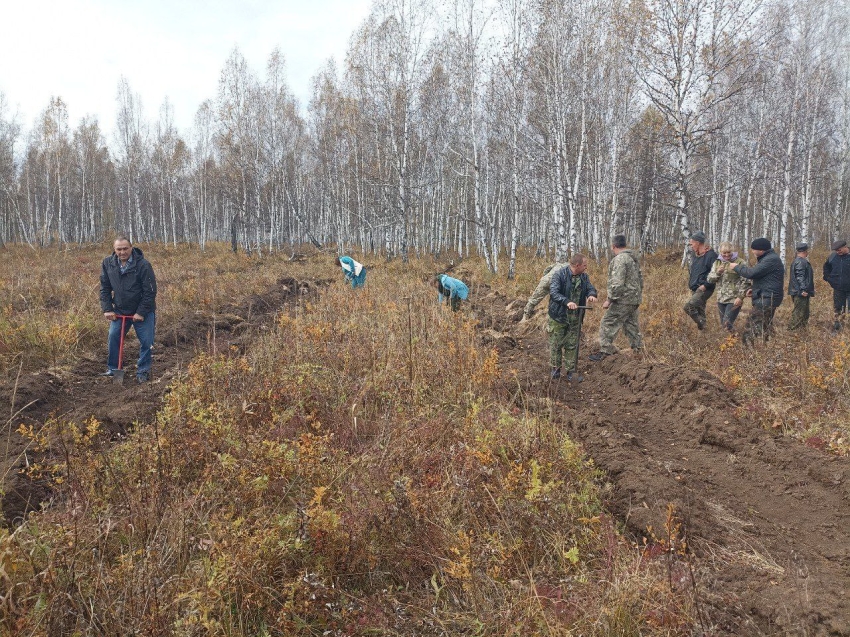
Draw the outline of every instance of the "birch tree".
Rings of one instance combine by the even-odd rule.
[[[693,158],[712,133],[722,128],[723,124],[716,116],[718,106],[737,95],[745,86],[748,78],[749,45],[754,41],[754,24],[759,5],[757,0],[649,0],[646,7],[648,13],[646,26],[641,35],[637,71],[647,97],[663,116],[667,125],[673,165],[676,217],[686,242],[693,231],[689,205],[690,187],[694,177]]]

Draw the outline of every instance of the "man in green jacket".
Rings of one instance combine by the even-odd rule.
[[[621,328],[627,337],[633,351],[641,351],[643,346],[638,321],[638,308],[642,300],[643,281],[639,262],[634,252],[626,247],[626,239],[624,235],[615,235],[612,240],[612,250],[615,256],[609,263],[608,273],[607,296],[602,308],[608,309],[602,320],[599,333],[600,351],[588,357],[593,361],[600,361],[609,355],[614,354],[618,351],[613,342]]]
[[[539,283],[530,297],[524,309],[522,320],[528,320],[532,315],[535,308],[544,298],[550,294],[550,286],[553,275],[563,268],[567,266],[567,262],[555,262],[547,267],[544,271]]]

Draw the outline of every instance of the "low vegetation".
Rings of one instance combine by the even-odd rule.
[[[292,263],[282,257],[261,262],[214,247],[201,259],[195,250],[154,247],[149,251],[161,285],[160,326],[167,326],[192,309],[216,312],[226,302],[263,290],[284,274],[303,280],[338,279],[319,296],[277,314],[245,352],[203,352],[168,394],[157,418],[120,443],[106,443],[95,420],[80,424],[51,420],[39,435],[54,459],[55,504],[0,537],[2,630],[15,635],[133,634],[156,635],[476,635],[689,635],[698,615],[688,577],[686,548],[671,510],[668,525],[642,545],[631,545],[605,510],[606,480],[557,425],[503,400],[495,388],[511,378],[494,351],[480,347],[471,315],[447,312],[424,282],[439,267],[433,262],[374,264],[366,290],[344,287],[329,255]],[[646,262],[647,299],[642,321],[651,359],[706,369],[737,390],[746,418],[844,454],[847,436],[835,423],[846,419],[848,340],[828,334],[827,294],[819,289],[808,336],[787,335],[783,308],[774,340],[749,352],[720,333],[719,326],[700,334],[680,310],[684,276],[676,261],[657,256]],[[22,368],[72,366],[76,351],[104,347],[95,287],[101,248],[33,254],[4,250],[0,353],[8,379]],[[543,263],[525,259],[515,282],[488,275],[476,261],[462,264],[473,289],[487,283],[511,298],[527,295],[536,282]],[[68,329],[70,346],[53,347],[45,336],[53,329]],[[594,264],[590,277],[604,288],[604,265]]]

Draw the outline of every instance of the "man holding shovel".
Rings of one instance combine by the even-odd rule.
[[[643,281],[639,262],[634,252],[626,247],[626,239],[624,235],[615,235],[612,239],[612,250],[615,256],[609,263],[607,289],[607,297],[602,307],[607,310],[601,322],[599,335],[600,351],[588,358],[593,361],[602,361],[606,356],[617,353],[617,349],[613,343],[621,328],[627,337],[633,351],[641,351],[643,346],[638,321],[638,308],[642,300]]]
[[[123,379],[123,366],[121,362],[121,351],[126,334],[132,326],[141,345],[136,370],[136,382],[143,383],[150,380],[151,354],[155,331],[156,281],[153,269],[139,248],[133,247],[129,239],[123,235],[116,238],[113,245],[114,251],[112,255],[103,260],[100,281],[100,300],[104,316],[110,323],[108,342],[108,368],[103,375]]]
[[[582,320],[587,304],[593,304],[597,299],[597,291],[591,283],[586,273],[588,262],[586,255],[576,253],[571,257],[567,266],[560,269],[553,275],[550,286],[550,298],[548,311],[549,321],[547,329],[549,333],[550,349],[551,379],[561,378],[562,360],[567,368],[566,379],[580,381],[580,377],[575,373]]]

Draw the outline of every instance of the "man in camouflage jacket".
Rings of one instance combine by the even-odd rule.
[[[635,351],[642,351],[642,337],[639,329],[638,308],[642,300],[643,281],[639,262],[634,252],[626,247],[625,235],[615,235],[612,240],[612,250],[615,256],[609,263],[608,274],[607,297],[602,307],[608,309],[601,322],[599,336],[600,348],[599,352],[588,357],[595,362],[601,360],[606,356],[618,352],[613,342],[620,330],[623,330],[629,341],[631,348]]]
[[[534,291],[530,297],[525,307],[523,315],[523,320],[529,319],[533,313],[535,308],[550,292],[550,286],[553,275],[568,264],[565,262],[557,262],[545,268],[543,275]]]

